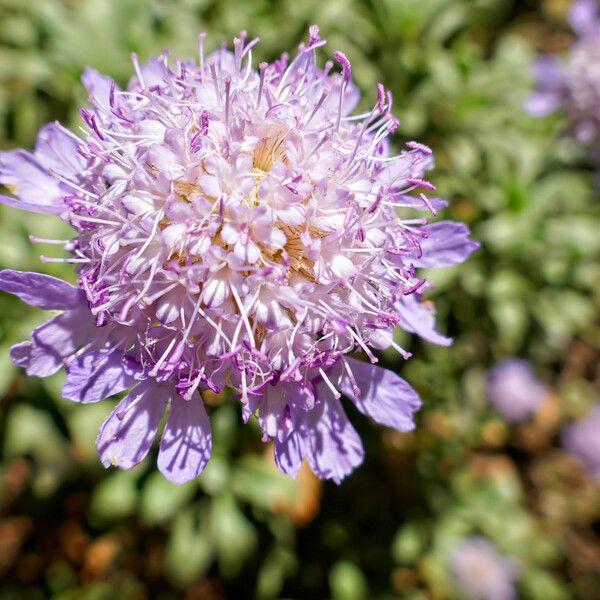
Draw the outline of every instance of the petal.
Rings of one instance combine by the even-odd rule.
[[[306,217],[306,210],[304,206],[300,204],[291,204],[290,206],[277,210],[277,215],[282,222],[287,225],[294,226],[302,225],[305,221]]]
[[[0,196],[0,201],[6,205],[34,212],[58,214],[65,208],[59,188],[58,183],[37,160],[32,154],[24,150],[16,150],[0,153],[0,182],[18,197]]]
[[[428,237],[421,242],[422,257],[413,259],[414,266],[430,268],[452,266],[463,262],[474,251],[479,247],[479,243],[469,239],[469,228],[462,223],[449,221],[441,221],[423,228],[428,233]]]
[[[35,157],[44,168],[51,171],[59,174],[70,179],[76,179],[82,170],[84,163],[83,158],[79,155],[78,150],[80,143],[74,135],[72,135],[58,123],[49,123],[42,127],[38,133],[35,152]]]
[[[394,306],[400,318],[399,325],[406,331],[417,334],[428,342],[444,346],[448,346],[452,344],[453,340],[438,333],[435,329],[435,310],[433,306],[430,302],[421,302],[415,293],[406,296],[402,296]]]
[[[315,402],[314,393],[311,386],[294,383],[280,382],[278,384],[266,386],[258,407],[259,422],[264,433],[273,438],[283,438],[287,436],[291,425],[289,417],[292,408],[307,410],[313,407]]]
[[[171,392],[171,388],[158,384],[153,380],[146,380],[133,389],[117,406],[101,427],[97,440],[97,448],[102,463],[105,467],[116,466],[124,469],[128,469],[134,466],[144,459],[151,447]]]
[[[66,310],[80,307],[85,301],[84,295],[79,289],[58,278],[43,274],[31,272],[22,272],[8,269],[0,272],[0,290],[15,295],[25,302],[33,306],[47,310],[61,309]]]
[[[332,272],[336,277],[347,280],[351,278],[357,271],[356,265],[352,261],[352,260],[340,254],[338,254],[333,256],[330,267]]]
[[[154,57],[152,57],[145,63],[139,66],[146,89],[155,86],[165,86],[165,78],[169,76],[167,67],[165,67],[164,60]],[[144,87],[137,76],[136,74],[128,81],[128,91],[136,91],[144,89]]]
[[[303,444],[302,446],[303,439],[297,432],[282,440],[275,439],[275,460],[278,467],[281,471],[294,478],[296,478],[300,468],[305,452]]]
[[[282,249],[287,242],[287,238],[281,229],[277,227],[272,227],[268,233],[268,236],[264,239],[263,243],[271,249]]]
[[[213,278],[205,282],[202,288],[201,294],[202,300],[209,308],[215,308],[221,306],[229,296],[230,292],[230,288],[227,281],[223,278]]]
[[[157,58],[151,58],[141,66],[141,72],[147,87],[152,87],[158,85],[165,85],[166,70],[164,62]]]
[[[321,384],[317,386],[317,394],[321,402],[321,412],[316,408],[306,414],[305,455],[309,466],[319,478],[331,479],[338,484],[358,466],[363,462],[364,452],[361,439],[349,421],[342,407],[340,400],[334,397],[326,385]]]
[[[432,208],[436,212],[445,208],[448,206],[448,201],[443,199],[432,197],[434,198],[427,198],[427,203],[419,197],[407,195],[398,195],[394,201],[397,206],[408,206],[417,210],[424,211],[431,211]]]
[[[284,440],[275,440],[275,458],[279,469],[295,478],[304,457],[307,461],[310,467],[319,478],[332,479],[337,484],[363,462],[364,452],[360,438],[348,419],[339,400],[333,396],[328,387],[322,383],[316,386],[318,402],[313,409],[307,412],[301,409],[293,410],[294,431]]]
[[[342,116],[348,115],[355,109],[359,102],[360,98],[360,90],[351,80],[347,82],[345,92],[342,101]],[[329,98],[330,110],[337,111],[341,84],[342,84],[342,76],[337,74],[326,76],[322,70],[317,71],[318,76],[323,77],[331,87],[329,91]]]
[[[180,164],[181,160],[169,147],[158,143],[150,146],[147,152],[147,159],[153,166],[157,168],[160,173],[166,175],[171,180],[179,179],[183,175],[184,167]]]
[[[52,375],[60,369],[67,357],[71,355],[90,338],[94,325],[86,306],[85,308],[66,312],[46,322],[35,329],[32,334],[31,341],[21,343],[11,348],[11,355],[14,363],[26,369],[26,373],[30,376],[45,377]]]
[[[182,484],[198,477],[206,466],[211,456],[212,438],[210,423],[202,399],[198,393],[194,393],[190,401],[186,400],[177,395],[172,398],[171,411],[162,436],[158,458],[158,468],[170,481],[176,484]]]
[[[31,359],[31,353],[33,345],[31,341],[26,341],[13,345],[10,349],[10,353],[12,362],[16,365],[23,368],[27,368],[29,366]]]
[[[372,418],[378,423],[404,432],[413,430],[415,426],[413,414],[420,408],[422,403],[417,393],[406,381],[393,372],[375,365],[350,358],[345,358],[353,373],[361,393],[356,395],[357,391],[347,375],[343,377],[341,387],[343,393],[351,399],[360,412]]]
[[[241,261],[248,264],[253,264],[257,262],[260,257],[260,252],[257,246],[251,241],[244,243],[242,241],[238,241],[234,247],[234,252],[237,257]]]
[[[52,123],[43,127],[38,134],[36,149],[34,155],[21,149],[0,153],[0,182],[8,187],[18,198],[0,196],[0,202],[26,210],[45,213],[59,213],[65,208],[63,200],[64,194],[60,187],[60,181],[52,173],[56,173],[67,179],[76,179],[83,168],[83,160],[77,152],[78,142],[58,124]]]
[[[187,236],[187,226],[183,222],[166,226],[161,235],[161,240],[167,249],[168,248],[167,252],[183,246]]]
[[[155,314],[157,319],[163,324],[169,324],[176,320],[180,315],[180,310],[182,306],[185,306],[186,295],[184,286],[181,286],[166,294],[156,303],[156,310]]]
[[[20,199],[7,196],[0,194],[0,203],[15,208],[32,212],[45,213],[52,213],[57,214],[62,210],[63,206],[48,205],[44,205],[33,202],[21,201]]]
[[[360,100],[360,91],[358,87],[350,80],[346,86],[344,97],[342,103],[342,115],[346,116],[350,114],[354,110],[358,104]]]
[[[93,68],[87,67],[84,71],[81,78],[82,83],[90,95],[90,100],[96,107],[110,113],[110,92],[113,81],[110,77],[103,75]],[[116,90],[119,87],[115,86]]]
[[[233,53],[225,48],[221,48],[209,54],[205,59],[208,65],[214,62],[219,65],[219,68],[222,73],[226,73],[232,75],[236,73],[235,61],[235,57]]]
[[[134,216],[144,215],[152,211],[153,211],[153,205],[151,201],[145,198],[139,197],[133,194],[128,194],[120,198],[120,202],[127,212]]]
[[[239,230],[230,223],[223,224],[220,234],[224,241],[228,244],[236,244],[240,236]]]
[[[77,402],[86,403],[95,402],[121,392],[137,383],[136,379],[125,371],[121,353],[104,349],[87,353],[79,357],[69,364],[67,370],[67,377],[62,390],[63,397]]]

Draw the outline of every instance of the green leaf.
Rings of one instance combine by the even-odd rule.
[[[213,561],[215,553],[214,541],[211,532],[211,512],[206,504],[190,507],[177,515],[173,524],[166,551],[165,561],[167,577],[176,585],[184,587],[202,578],[208,570]]]
[[[123,470],[116,470],[108,474],[94,489],[91,499],[91,513],[95,516],[102,520],[111,520],[121,518],[132,515],[136,509],[138,497],[137,482],[141,474],[136,470],[125,471]]]
[[[168,519],[177,513],[193,496],[197,489],[197,484],[195,480],[182,485],[176,485],[170,482],[159,472],[153,471],[145,482],[142,489],[140,503],[140,516],[143,522],[149,525],[155,525]]]
[[[332,596],[334,600],[367,600],[369,597],[369,590],[367,581],[365,576],[358,566],[351,562],[345,561],[341,561],[334,564],[330,570],[329,581]]]
[[[414,564],[418,559],[424,550],[427,542],[427,524],[415,522],[408,522],[397,531],[392,542],[392,554],[395,561],[402,564]]]
[[[291,478],[277,469],[272,462],[268,462],[264,456],[245,456],[237,462],[232,481],[232,489],[236,495],[256,507],[270,510],[277,499],[286,498],[292,503],[300,490],[298,481]]]
[[[258,540],[255,528],[242,512],[231,494],[226,493],[215,498],[212,505],[211,524],[212,537],[215,542],[221,572],[228,577],[232,577],[241,569],[243,562],[256,548]]]

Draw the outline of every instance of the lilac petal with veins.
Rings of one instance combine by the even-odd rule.
[[[102,462],[105,467],[116,466],[125,469],[129,469],[143,460],[148,453],[156,436],[159,424],[165,411],[167,403],[173,391],[166,385],[156,385],[150,380],[141,383],[135,388],[120,402],[101,427],[97,441],[98,453]]]
[[[462,223],[449,221],[442,221],[425,226],[424,230],[428,235],[420,243],[422,256],[414,259],[413,263],[416,267],[431,268],[447,267],[462,263],[468,258],[470,254],[479,248],[479,243],[470,239],[469,228]]]
[[[350,398],[360,412],[370,417],[378,423],[405,432],[415,429],[414,413],[420,409],[422,403],[416,391],[403,379],[393,372],[378,366],[351,358],[346,359],[355,379],[355,383],[344,373],[341,388],[344,394]]]
[[[122,356],[119,352],[113,349],[103,349],[81,355],[68,364],[67,377],[62,390],[63,397],[77,402],[86,403],[98,402],[103,399],[121,392],[131,387],[137,383],[136,379],[125,371]]]
[[[295,410],[293,416],[294,430],[284,441],[275,440],[276,461],[281,470],[295,477],[300,467],[302,459],[306,459],[312,471],[320,478],[332,480],[338,484],[364,460],[364,450],[360,438],[350,423],[342,407],[340,400],[334,397],[328,387],[322,383],[316,386],[317,401],[313,410],[309,411]]]
[[[64,199],[65,193],[63,179],[76,182],[84,169],[82,157],[77,152],[78,144],[73,136],[69,135],[60,125],[53,123],[45,126],[39,131],[35,153],[32,154],[24,150],[16,150],[0,153],[0,182],[15,194],[15,199],[0,195],[0,201],[28,211],[59,214],[65,210]]]
[[[0,272],[0,290],[15,295],[28,304],[46,310],[53,310],[57,309],[64,310],[73,309],[85,304],[85,297],[79,289],[64,281],[52,276],[31,272],[21,272],[8,269]]]
[[[211,456],[212,438],[210,423],[202,400],[197,392],[187,401],[177,395],[172,398],[170,414],[161,439],[157,465],[160,471],[173,483],[182,484],[199,476],[206,466]]]
[[[16,345],[11,348],[11,357],[16,364],[26,369],[26,373],[31,376],[42,377],[47,377],[55,373],[64,365],[64,361],[74,354],[81,344],[88,340],[93,328],[93,322],[87,310],[78,309],[76,310],[68,311],[46,322],[34,329],[30,340]]]
[[[432,303],[426,301],[422,301],[417,294],[412,294],[407,296],[402,296],[395,305],[397,311],[400,318],[400,326],[407,331],[418,335],[427,341],[431,343],[443,346],[449,346],[453,343],[452,339],[442,335],[435,330],[435,310]]]

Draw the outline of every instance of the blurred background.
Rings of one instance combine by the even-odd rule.
[[[568,0],[0,0],[0,148],[33,147],[38,127],[55,118],[77,127],[77,107],[87,103],[79,78],[87,64],[125,83],[132,72],[130,52],[144,59],[169,47],[174,56],[195,57],[198,31],[207,31],[210,48],[244,30],[261,37],[256,60],[271,60],[304,39],[309,24],[318,23],[328,44],[320,59],[339,48],[349,57],[366,105],[372,105],[378,80],[393,90],[401,126],[395,140],[416,139],[434,148],[437,166],[430,178],[451,202],[443,217],[467,222],[483,247],[463,265],[432,274],[440,330],[456,338],[452,348],[430,346],[413,337],[400,340],[415,356],[403,364],[390,355],[383,360],[416,387],[424,400],[415,433],[403,434],[381,428],[346,407],[366,446],[366,463],[340,486],[318,481],[304,466],[296,482],[279,473],[256,425],[242,427],[238,406],[225,397],[206,397],[215,437],[211,464],[198,480],[178,488],[161,478],[151,457],[129,472],[103,470],[94,447],[97,429],[112,407],[111,401],[81,407],[60,398],[63,373],[42,381],[25,377],[8,359],[9,345],[24,339],[46,316],[6,295],[0,296],[0,599],[161,599],[218,600],[236,598],[452,600],[466,598],[553,600],[600,598],[600,481],[594,477],[594,455],[600,463],[600,424],[589,420],[600,397],[600,198],[584,150],[566,134],[561,114],[535,120],[521,108],[533,85],[532,64],[539,53],[564,54],[574,37],[566,21]],[[44,246],[31,247],[27,236],[64,237],[57,220],[0,206],[0,266],[74,277],[68,269],[38,263]]]

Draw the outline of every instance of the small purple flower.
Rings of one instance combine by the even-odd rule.
[[[544,117],[561,107],[567,117],[572,132],[579,141],[585,144],[597,144],[600,140],[600,8],[597,0],[574,0],[569,15],[569,23],[578,37],[572,46],[564,63],[552,56],[543,56],[538,59],[535,70],[536,74],[537,90],[526,99],[525,108],[533,116]]]
[[[563,435],[563,445],[566,450],[577,459],[594,478],[600,480],[600,405],[597,405],[593,411],[585,418],[567,427]]]
[[[423,177],[433,163],[431,149],[412,141],[397,155],[391,155],[388,137],[399,124],[391,112],[392,96],[379,84],[376,105],[362,114],[350,115],[359,100],[348,59],[341,53],[334,54],[342,73],[317,67],[316,50],[325,44],[314,25],[292,62],[287,57],[252,68],[252,49],[258,40],[247,41],[245,33],[234,40],[232,53],[224,48],[206,57],[201,34],[199,62],[169,61],[166,53],[142,65],[133,57],[135,73],[125,90],[91,68],[82,75],[93,108],[80,110],[85,126],[82,138],[55,122],[42,128],[35,151],[16,150],[0,153],[0,180],[13,194],[0,200],[19,209],[55,214],[72,226],[76,236],[63,247],[70,257],[41,259],[75,264],[78,287],[45,275],[7,271],[0,272],[0,288],[39,308],[64,311],[34,331],[30,340],[12,347],[12,360],[30,375],[45,377],[66,366],[65,397],[86,404],[128,390],[100,430],[97,447],[103,464],[129,468],[147,456],[166,409],[169,413],[158,453],[158,468],[176,484],[196,477],[205,467],[211,453],[211,431],[199,391],[231,389],[239,396],[245,420],[257,413],[266,440],[274,439],[278,467],[295,477],[304,458],[318,476],[339,481],[363,461],[363,447],[340,402],[342,392],[376,422],[405,431],[414,428],[413,413],[421,406],[417,394],[402,378],[377,366],[373,349],[395,348],[405,359],[410,355],[395,343],[392,330],[398,326],[443,346],[452,342],[435,331],[434,307],[421,301],[427,283],[417,269],[460,264],[477,246],[462,223],[428,223],[425,213],[435,214],[446,202],[426,197],[422,190],[434,189]],[[368,363],[347,356],[355,352],[365,353]]]
[[[537,379],[530,364],[526,360],[511,358],[498,364],[488,372],[486,381],[488,398],[491,404],[500,415],[510,422],[518,423],[527,420],[543,401],[548,394],[548,388]]]
[[[502,556],[491,542],[481,537],[471,537],[461,542],[453,549],[450,560],[450,568],[457,586],[463,594],[472,600],[512,600],[517,598],[515,583],[519,570],[515,560]]]

